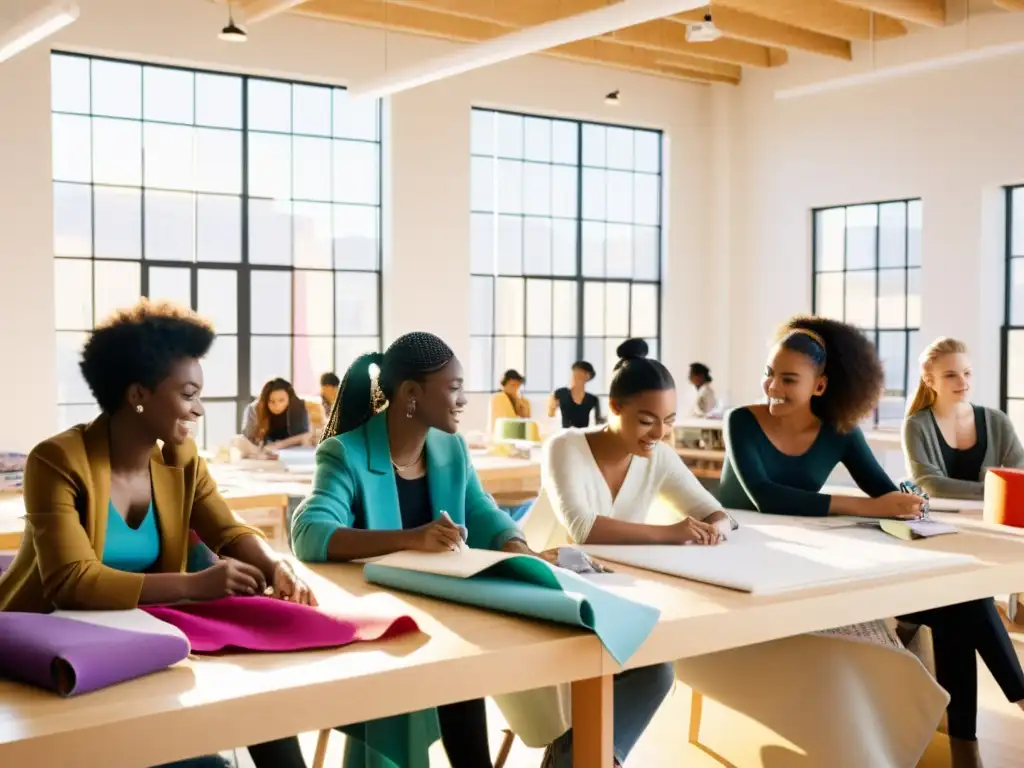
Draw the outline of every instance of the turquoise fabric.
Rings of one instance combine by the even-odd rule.
[[[155,564],[160,554],[160,537],[152,501],[145,516],[137,529],[130,528],[111,501],[108,506],[108,517],[106,537],[102,559],[104,565],[117,570],[136,573],[144,572]]]
[[[399,530],[402,526],[384,411],[356,429],[323,442],[316,453],[316,468],[311,494],[298,506],[291,520],[292,546],[297,558],[307,562],[326,562],[328,540],[341,527],[375,530]],[[498,549],[509,539],[522,533],[512,519],[498,508],[479,483],[466,445],[462,437],[431,429],[427,434],[425,456],[434,519],[445,510],[453,521],[468,528],[468,545],[475,548]],[[429,768],[428,749],[441,736],[436,709],[432,709],[341,727],[348,736],[344,768]]]
[[[613,658],[620,664],[625,664],[653,630],[661,613],[656,608],[621,597],[603,589],[596,582],[601,576],[584,577],[566,570],[557,568],[538,558],[524,555],[508,558],[469,578],[459,578],[400,569],[373,563],[364,566],[364,575],[371,583],[453,601],[589,629],[595,633]]]

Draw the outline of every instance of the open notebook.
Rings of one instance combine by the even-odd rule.
[[[613,658],[621,665],[637,650],[655,626],[660,614],[656,608],[615,595],[599,586],[601,576],[583,576],[555,567],[538,557],[465,548],[458,552],[442,553],[398,552],[367,563],[364,569],[365,578],[371,583],[483,608],[522,615],[588,629],[595,633]]]
[[[974,557],[915,548],[891,539],[884,539],[864,529],[813,529],[797,523],[760,525],[746,523],[730,534],[727,541],[715,547],[687,546],[586,546],[585,551],[597,558],[755,594],[768,594],[905,573],[940,569],[976,562]]]

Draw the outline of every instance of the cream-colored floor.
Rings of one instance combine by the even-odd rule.
[[[705,702],[701,741],[707,751],[685,743],[689,718],[690,689],[677,684],[628,761],[628,765],[637,768],[723,768],[828,768],[809,764],[798,749],[765,728],[711,702]],[[1007,702],[996,684],[979,660],[980,707],[978,733],[986,768],[1021,768],[1024,764],[1024,713],[1015,705]],[[543,752],[526,748],[517,741],[506,764],[507,768],[538,768]],[[948,768],[947,748],[942,735],[937,735],[918,768]],[[488,714],[493,754],[497,753],[501,740],[503,723],[500,712],[489,701]],[[335,732],[331,739],[325,768],[340,768],[344,738]],[[304,734],[301,739],[307,761],[311,766],[316,740],[316,734]],[[437,744],[432,754],[431,766],[448,767],[441,744]],[[239,768],[253,768],[243,750],[239,750]],[[1024,636],[1014,635],[1019,655],[1024,658]],[[719,758],[712,757],[710,751],[717,751]]]

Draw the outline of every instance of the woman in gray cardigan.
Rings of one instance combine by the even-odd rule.
[[[909,474],[931,497],[982,500],[984,473],[991,467],[1024,467],[1024,450],[1008,417],[1001,411],[971,404],[969,400],[972,373],[966,345],[954,339],[940,337],[921,354],[921,380],[915,397],[908,409],[903,428],[903,446]]]

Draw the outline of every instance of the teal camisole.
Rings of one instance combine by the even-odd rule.
[[[155,512],[152,501],[144,518],[137,529],[130,527],[111,502],[108,506],[108,517],[106,537],[102,559],[104,565],[117,570],[138,573],[144,572],[153,566],[159,557],[160,541]]]

